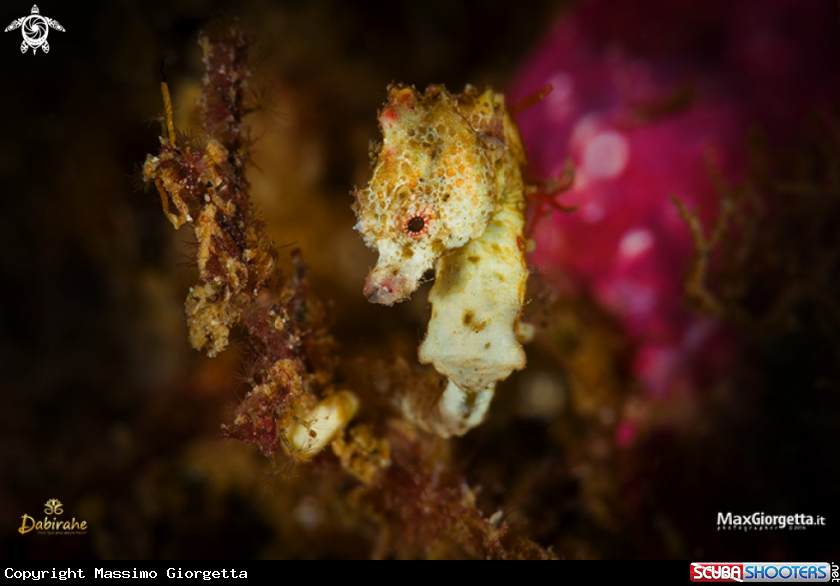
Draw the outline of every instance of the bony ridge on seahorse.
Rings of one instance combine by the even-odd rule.
[[[528,271],[525,261],[523,178],[525,158],[518,130],[508,112],[502,95],[468,86],[461,95],[453,95],[441,86],[429,86],[422,95],[414,87],[390,86],[388,100],[378,115],[384,141],[373,152],[375,161],[371,180],[366,187],[355,191],[357,227],[368,246],[379,251],[378,261],[365,282],[364,293],[371,302],[390,305],[408,298],[417,288],[425,272],[434,267],[437,276],[429,295],[432,312],[426,336],[419,349],[419,362],[429,364],[450,380],[441,396],[432,398],[404,395],[397,399],[404,414],[418,425],[443,437],[462,435],[483,421],[497,383],[525,365],[525,355],[517,336]]]

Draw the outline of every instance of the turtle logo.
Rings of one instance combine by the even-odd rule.
[[[40,15],[37,5],[33,5],[30,15],[15,20],[7,27],[4,32],[22,28],[23,41],[21,45],[21,52],[25,53],[30,46],[33,50],[33,56],[39,47],[45,53],[49,53],[49,45],[47,41],[49,27],[65,33],[65,30],[57,21]]]

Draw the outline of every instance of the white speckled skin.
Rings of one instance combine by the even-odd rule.
[[[404,300],[416,289],[425,271],[435,266],[436,280],[429,297],[433,307],[428,332],[418,356],[450,379],[449,386],[434,405],[417,397],[403,397],[398,401],[407,417],[441,436],[461,435],[482,421],[497,382],[525,366],[525,354],[515,335],[523,301],[527,269],[524,258],[522,166],[526,163],[518,132],[505,107],[504,97],[489,90],[481,93],[470,87],[455,97],[439,86],[431,86],[421,95],[413,88],[391,87],[388,101],[378,116],[384,139],[378,152],[370,184],[356,193],[357,227],[368,245],[379,250],[379,261],[368,277],[364,291],[370,301],[389,305]]]

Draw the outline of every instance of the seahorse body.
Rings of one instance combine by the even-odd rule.
[[[384,141],[374,153],[375,162],[371,183],[356,192],[357,227],[368,245],[380,252],[378,262],[368,277],[363,291],[370,301],[390,305],[410,297],[426,271],[434,266],[437,278],[429,296],[432,312],[427,334],[419,350],[419,359],[450,379],[447,387],[439,398],[404,396],[398,399],[404,414],[419,425],[442,436],[461,435],[482,422],[497,383],[525,365],[525,355],[516,335],[528,271],[524,260],[522,167],[526,163],[518,131],[505,108],[504,97],[489,90],[482,92],[468,86],[462,94],[453,96],[440,86],[431,86],[421,95],[412,87],[394,86],[379,116]]]

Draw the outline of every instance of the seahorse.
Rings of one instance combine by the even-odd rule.
[[[435,281],[429,295],[432,311],[427,333],[419,349],[419,362],[431,365],[449,380],[440,397],[400,396],[397,401],[405,416],[423,428],[444,437],[461,436],[484,420],[498,381],[525,367],[526,357],[518,337],[528,269],[525,261],[523,172],[525,156],[518,128],[506,108],[504,96],[489,89],[482,92],[468,85],[462,94],[452,95],[443,86],[431,85],[421,94],[413,87],[393,85],[378,118],[383,141],[372,146],[373,171],[368,186],[354,191],[358,231],[379,256],[364,285],[364,293],[370,302],[389,305],[405,300],[416,290],[427,270],[435,268]]]

